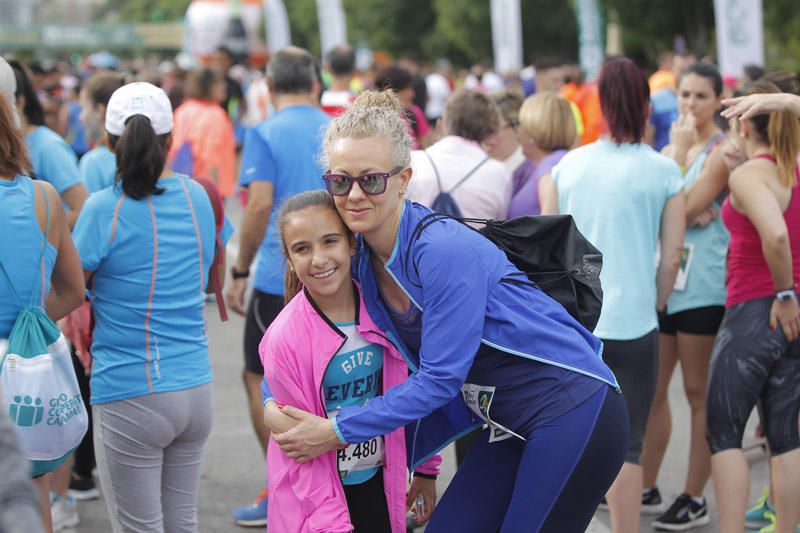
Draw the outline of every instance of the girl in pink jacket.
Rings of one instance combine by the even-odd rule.
[[[264,398],[266,425],[278,434],[293,427],[295,420],[279,411],[283,405],[291,405],[322,416],[333,416],[339,408],[354,405],[359,406],[408,378],[408,367],[399,352],[370,319],[360,295],[360,289],[351,278],[351,259],[355,252],[355,240],[342,221],[329,194],[324,189],[299,194],[286,201],[279,214],[278,224],[288,265],[285,298],[291,299],[265,333],[259,348],[270,397]],[[405,431],[401,428],[389,434],[323,454],[310,462],[299,463],[288,456],[270,439],[267,455],[267,480],[270,491],[268,512],[270,533],[331,532],[382,533],[404,533],[407,506],[420,494],[424,500],[424,512],[416,517],[418,523],[426,522],[435,504],[435,479],[440,461],[438,455],[417,469],[407,495]]]

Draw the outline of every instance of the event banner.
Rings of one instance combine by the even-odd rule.
[[[761,0],[714,0],[719,67],[723,76],[729,75],[739,77],[743,75],[743,67],[751,64],[760,66],[764,65],[764,46],[762,4]]]
[[[291,39],[290,28],[286,9],[283,0],[264,0],[265,25],[267,44],[269,52],[273,53],[291,44]]]
[[[577,0],[576,4],[579,33],[579,54],[581,67],[585,73],[588,80],[594,80],[603,64],[605,55],[604,46],[602,17],[596,0]]]
[[[523,54],[522,31],[520,0],[491,0],[491,19],[494,60],[494,70],[498,73],[502,73],[521,70],[523,63]]]
[[[323,57],[332,49],[337,45],[347,43],[346,19],[342,6],[341,0],[317,0],[317,7],[319,23],[321,52]]]

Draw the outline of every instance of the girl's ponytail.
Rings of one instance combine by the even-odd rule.
[[[284,305],[288,304],[302,289],[302,284],[293,269],[287,265],[284,276]]]
[[[143,115],[134,115],[127,120],[123,133],[119,137],[109,134],[109,142],[116,155],[117,163],[116,179],[120,182],[123,192],[133,199],[141,199],[153,194],[158,195],[164,191],[157,184],[165,165],[167,156],[166,145],[167,135],[157,136],[149,119]]]
[[[754,117],[750,120],[762,140],[769,144],[770,150],[775,158],[778,169],[778,174],[781,184],[787,187],[796,185],[795,169],[797,164],[797,157],[800,152],[800,120],[793,114],[787,111],[781,111],[765,115]],[[751,84],[746,91],[747,95],[756,94],[781,93],[780,89],[775,84],[762,79]]]

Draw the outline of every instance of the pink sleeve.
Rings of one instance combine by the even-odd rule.
[[[436,454],[416,468],[414,472],[418,472],[422,474],[433,475],[439,475],[440,471],[440,465],[442,460],[440,455]]]
[[[353,530],[335,464],[336,451],[328,452],[309,462],[300,463],[288,457],[274,441],[270,440],[267,453],[267,481],[270,491],[269,499],[270,531],[274,533],[294,533],[300,531],[311,533],[345,533]],[[294,350],[281,341],[279,332],[268,330],[258,348],[264,365],[265,378],[276,401],[312,412],[317,399],[308,395],[298,367],[294,363],[297,356]]]

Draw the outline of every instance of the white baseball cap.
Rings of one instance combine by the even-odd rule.
[[[120,137],[124,131],[127,120],[136,115],[143,115],[149,120],[156,134],[161,135],[171,132],[173,128],[173,116],[171,104],[165,92],[161,89],[149,83],[143,82],[136,82],[122,86],[113,93],[106,108],[105,128],[108,133]]]
[[[4,97],[9,105],[15,122],[15,126],[19,127],[20,124],[15,103],[16,103],[16,80],[13,69],[4,58],[0,57],[0,97]]]

